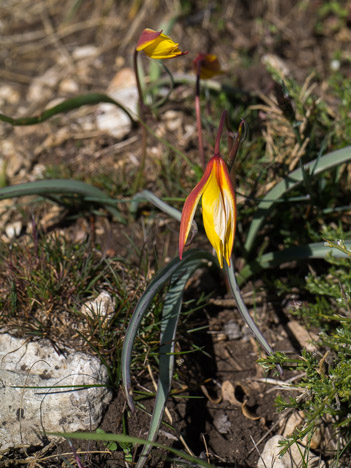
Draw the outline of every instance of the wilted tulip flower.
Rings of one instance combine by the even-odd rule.
[[[230,267],[231,254],[233,247],[236,224],[236,211],[235,194],[226,163],[219,155],[215,155],[209,162],[201,179],[186,199],[183,209],[181,219],[179,243],[179,255],[182,260],[183,250],[189,234],[197,205],[202,195],[202,211],[205,231],[210,242],[217,253],[219,264],[223,269],[223,257]]]
[[[142,32],[139,38],[136,48],[137,51],[143,51],[149,58],[156,59],[166,59],[173,58],[178,56],[187,54],[189,52],[182,52],[178,47],[179,44],[174,42],[170,37],[162,33],[162,31],[157,31],[147,28]]]

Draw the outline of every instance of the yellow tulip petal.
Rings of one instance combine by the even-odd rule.
[[[209,240],[216,252],[220,266],[223,267],[223,257],[229,266],[230,263],[234,240],[236,223],[236,213],[235,196],[227,166],[223,159],[219,156],[214,156],[207,165],[204,175],[200,181],[187,198],[183,208],[180,231],[179,246],[180,258],[182,258],[183,249],[190,230],[196,207],[202,194],[202,207],[204,226],[207,236]]]
[[[222,159],[220,164],[221,168],[219,172],[220,177],[220,181],[219,183],[221,188],[224,204],[227,222],[225,239],[224,243],[225,247],[225,257],[229,266],[230,264],[230,259],[233,247],[236,225],[236,208],[235,195],[233,187],[227,167]]]
[[[209,180],[203,193],[202,201],[204,226],[207,236],[215,250],[221,267],[223,267],[223,256],[229,265],[233,246],[235,230],[236,216],[235,197],[227,167],[223,159],[215,156],[215,160]]]
[[[136,49],[138,51],[143,51],[149,58],[156,59],[166,59],[173,58],[177,56],[186,54],[189,52],[182,52],[178,47],[179,44],[174,42],[170,37],[162,33],[162,31],[155,31],[151,29],[147,28],[143,32],[140,37],[137,44]]]

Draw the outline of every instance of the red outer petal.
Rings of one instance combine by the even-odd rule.
[[[161,35],[162,31],[156,31],[152,29],[148,28],[146,28],[141,34],[139,38],[136,46],[136,50],[139,51],[143,49],[149,44],[159,37]]]
[[[193,61],[193,68],[196,75],[197,73],[198,69],[198,65],[200,61],[200,67],[206,56],[205,54],[199,53],[198,54],[194,60]]]
[[[224,73],[221,69],[221,66],[218,59],[216,55],[212,54],[205,54],[199,53],[193,61],[193,70],[196,76],[200,70],[200,79],[209,79],[215,77],[216,75],[220,75]]]
[[[205,188],[207,182],[212,171],[215,158],[214,156],[209,162],[202,177],[198,183],[192,191],[188,196],[184,204],[182,212],[180,229],[179,240],[179,256],[182,260],[183,251],[191,226],[192,221],[194,217],[195,211],[200,198]]]

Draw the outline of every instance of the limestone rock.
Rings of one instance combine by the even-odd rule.
[[[128,68],[124,68],[115,75],[106,93],[126,108],[133,116],[137,116],[138,100],[138,94],[135,80],[134,71]],[[103,103],[98,105],[96,120],[96,124],[98,129],[107,133],[116,138],[121,139],[130,132],[131,126],[131,121],[124,111],[112,104],[107,103]]]
[[[89,301],[84,304],[81,309],[81,313],[84,315],[89,316],[93,318],[97,316],[103,317],[107,317],[111,316],[114,312],[114,305],[111,297],[107,291],[102,291],[99,295],[95,300]]]
[[[282,447],[278,445],[280,441],[284,439],[281,435],[277,435],[268,440],[260,457],[257,464],[257,468],[325,468],[325,462],[323,461],[317,456],[300,444],[293,444],[290,448],[288,452],[281,457],[279,455],[282,449]]]
[[[229,322],[224,324],[224,332],[226,336],[227,336],[229,340],[237,340],[241,338],[242,337],[242,333],[240,327],[235,321],[231,320]]]
[[[60,355],[47,340],[40,340],[31,342],[25,339],[16,338],[8,334],[1,334],[0,339],[0,412],[1,416],[0,435],[0,450],[25,445],[39,445],[44,435],[48,432],[71,432],[81,430],[94,430],[100,422],[105,408],[112,398],[111,392],[105,387],[82,388],[81,385],[106,384],[108,379],[107,369],[103,366],[97,358],[69,349],[64,349]]]

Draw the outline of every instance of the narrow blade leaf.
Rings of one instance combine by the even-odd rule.
[[[139,301],[132,315],[125,337],[122,352],[121,366],[122,370],[122,379],[128,404],[132,411],[136,409],[133,402],[131,385],[130,370],[131,358],[134,341],[143,318],[147,312],[152,302],[156,295],[161,289],[179,269],[182,269],[184,265],[194,262],[194,263],[205,260],[214,261],[216,264],[214,257],[207,252],[199,250],[190,250],[184,254],[182,262],[178,257],[174,259],[157,274],[148,286]]]
[[[301,168],[295,170],[289,174],[280,182],[271,189],[263,198],[259,204],[252,220],[245,244],[245,250],[249,253],[251,249],[257,234],[267,215],[276,201],[282,197],[288,192],[300,184],[304,181],[304,177],[308,173],[311,178],[327,170],[347,162],[351,161],[351,148],[349,145],[348,147],[329,153],[306,164]]]
[[[348,258],[347,254],[337,249],[320,242],[321,243],[314,243],[288,248],[284,250],[267,253],[258,258],[253,262],[245,266],[238,275],[238,283],[241,285],[254,274],[258,273],[264,269],[269,268],[288,262],[306,259],[324,259],[329,254],[335,257],[342,258]],[[345,246],[351,249],[351,241],[346,241]]]
[[[106,95],[101,93],[89,93],[91,94],[80,95],[66,100],[53,107],[46,110],[37,116],[14,118],[0,113],[0,120],[15,126],[22,126],[39,124],[60,113],[65,113],[86,105],[93,105],[101,103],[111,103],[123,110],[130,119],[132,124],[135,124],[135,120],[129,111],[123,105]]]
[[[175,339],[178,321],[181,310],[184,289],[187,281],[196,268],[202,263],[202,259],[197,259],[184,264],[177,272],[172,275],[170,282],[170,287],[165,298],[162,314],[159,364],[160,368],[156,397],[148,436],[148,440],[153,441],[156,439],[162,420],[168,396],[171,388],[174,366],[174,359]],[[147,460],[147,456],[151,449],[151,445],[145,445],[135,468],[142,468]]]
[[[232,261],[230,268],[226,263],[225,265],[227,277],[229,282],[232,293],[236,301],[238,309],[249,327],[254,335],[260,343],[264,349],[269,355],[273,354],[273,351],[264,337],[251,317],[245,304],[242,298],[241,293],[236,281],[234,269]]]
[[[38,195],[49,198],[53,195],[58,194],[62,195],[67,194],[71,195],[75,194],[80,196],[88,202],[94,202],[106,207],[107,210],[120,221],[124,222],[118,209],[113,206],[116,202],[115,200],[109,198],[99,189],[89,184],[79,181],[67,179],[49,179],[47,180],[41,180],[5,187],[0,189],[0,200],[10,198],[34,195]]]
[[[143,190],[135,195],[132,200],[130,210],[132,214],[136,213],[138,209],[139,203],[143,201],[149,201],[155,206],[162,211],[180,222],[181,220],[181,212],[178,210],[172,207],[159,198],[151,192],[147,190]]]
[[[201,459],[196,458],[181,451],[158,443],[149,441],[142,439],[122,434],[112,434],[106,433],[102,434],[96,433],[84,433],[80,432],[70,433],[63,433],[54,432],[46,434],[57,437],[63,437],[69,439],[90,440],[107,442],[108,441],[114,441],[120,444],[130,443],[135,444],[144,445],[146,444],[165,450],[174,454],[178,457],[188,461],[196,466],[207,468],[217,468],[213,465],[212,465]]]

